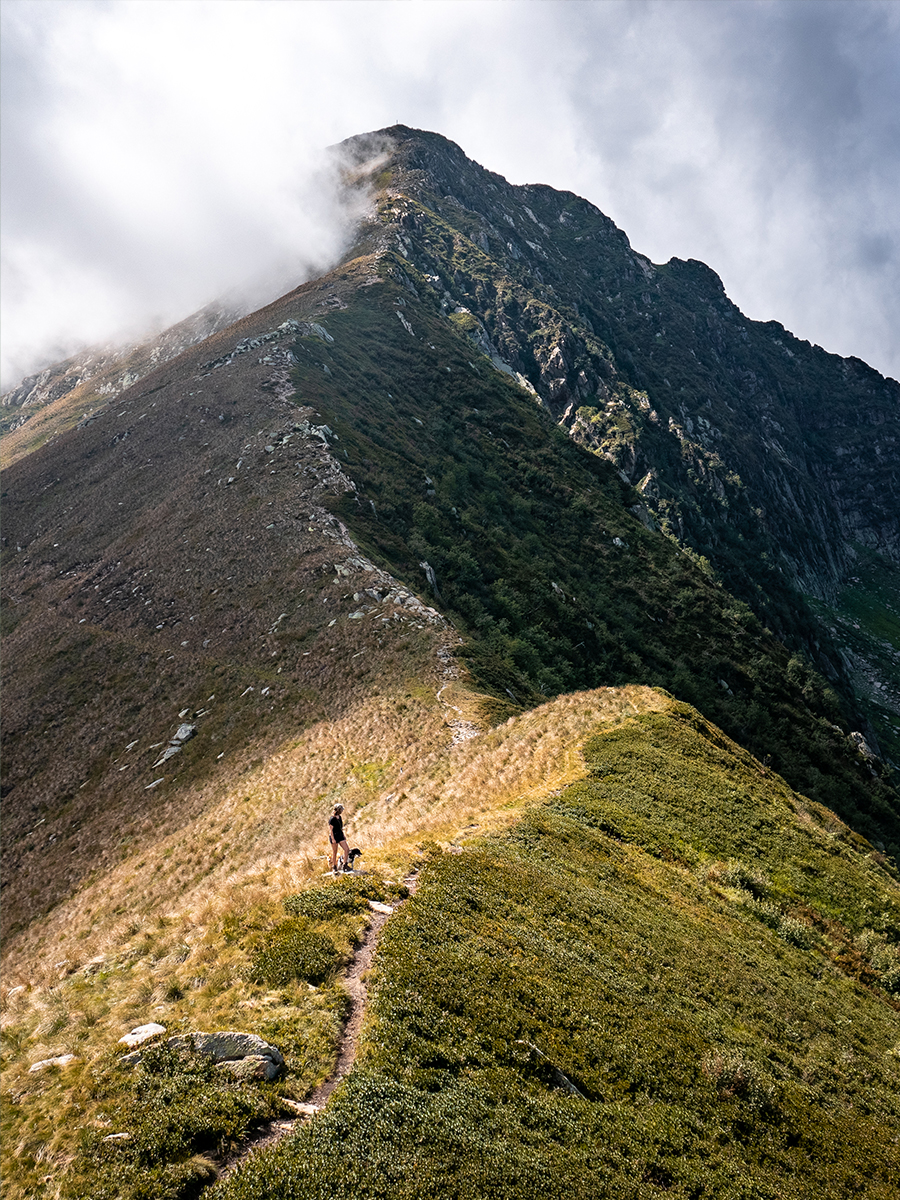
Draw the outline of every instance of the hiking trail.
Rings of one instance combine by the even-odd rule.
[[[232,1153],[223,1157],[217,1180],[223,1181],[250,1156],[263,1149],[271,1148],[292,1132],[300,1124],[315,1117],[325,1106],[335,1089],[350,1071],[357,1056],[359,1038],[367,1007],[368,993],[364,976],[371,966],[382,930],[392,915],[405,901],[401,900],[392,906],[392,912],[370,910],[371,920],[346,970],[337,981],[349,995],[349,1007],[340,1038],[337,1062],[327,1078],[314,1089],[304,1102],[284,1101],[298,1113],[295,1118],[279,1118],[263,1123]],[[413,871],[403,882],[412,896],[418,883],[418,871]]]

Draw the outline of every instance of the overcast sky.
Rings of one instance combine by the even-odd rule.
[[[900,4],[878,0],[602,0],[407,0],[403,2],[282,0],[4,0],[2,7],[3,385],[79,346],[174,321],[234,287],[289,285],[327,266],[340,251],[348,221],[317,159],[321,148],[350,135],[399,122],[444,133],[476,160],[516,183],[541,182],[581,193],[609,215],[652,260],[698,257],[719,272],[732,299],[752,318],[779,320],[798,335],[900,377]]]

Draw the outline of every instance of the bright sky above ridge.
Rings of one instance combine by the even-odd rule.
[[[458,142],[470,157],[516,183],[541,182],[578,192],[613,218],[639,250],[658,262],[674,256],[700,258],[721,274],[728,294],[751,318],[779,320],[796,334],[900,377],[900,4],[875,0],[629,0],[341,2],[250,0],[3,0],[3,386],[78,347],[170,323],[230,289],[256,287],[261,301],[329,265],[342,246],[347,216],[321,172],[320,149],[353,134],[397,123],[438,131]]]

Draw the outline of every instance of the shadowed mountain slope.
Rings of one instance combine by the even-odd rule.
[[[864,733],[900,762],[900,632],[896,621],[900,579],[900,386],[856,359],[844,359],[795,338],[776,322],[751,322],[728,300],[718,276],[702,263],[675,259],[659,267],[631,249],[626,235],[585,199],[544,186],[514,186],[472,162],[447,139],[398,127],[346,143],[362,160],[387,143],[392,157],[383,217],[419,294],[438,300],[443,310],[497,366],[517,372],[574,439],[613,462],[634,489],[629,508],[708,562],[730,592],[748,603],[764,623],[866,711]],[[873,605],[893,613],[890,631],[877,621],[855,628],[853,611]]]

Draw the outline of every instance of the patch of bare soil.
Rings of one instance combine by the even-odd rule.
[[[218,1178],[223,1180],[250,1155],[272,1147],[295,1129],[298,1124],[313,1117],[324,1108],[335,1089],[350,1071],[356,1058],[360,1034],[366,1011],[368,997],[365,976],[371,966],[382,930],[392,914],[387,912],[373,911],[369,925],[351,963],[339,981],[348,994],[350,1005],[342,1032],[337,1061],[331,1073],[309,1096],[305,1102],[287,1102],[297,1113],[296,1118],[274,1120],[263,1124],[235,1151],[224,1159]],[[413,874],[403,880],[411,895],[416,891],[419,875]]]

